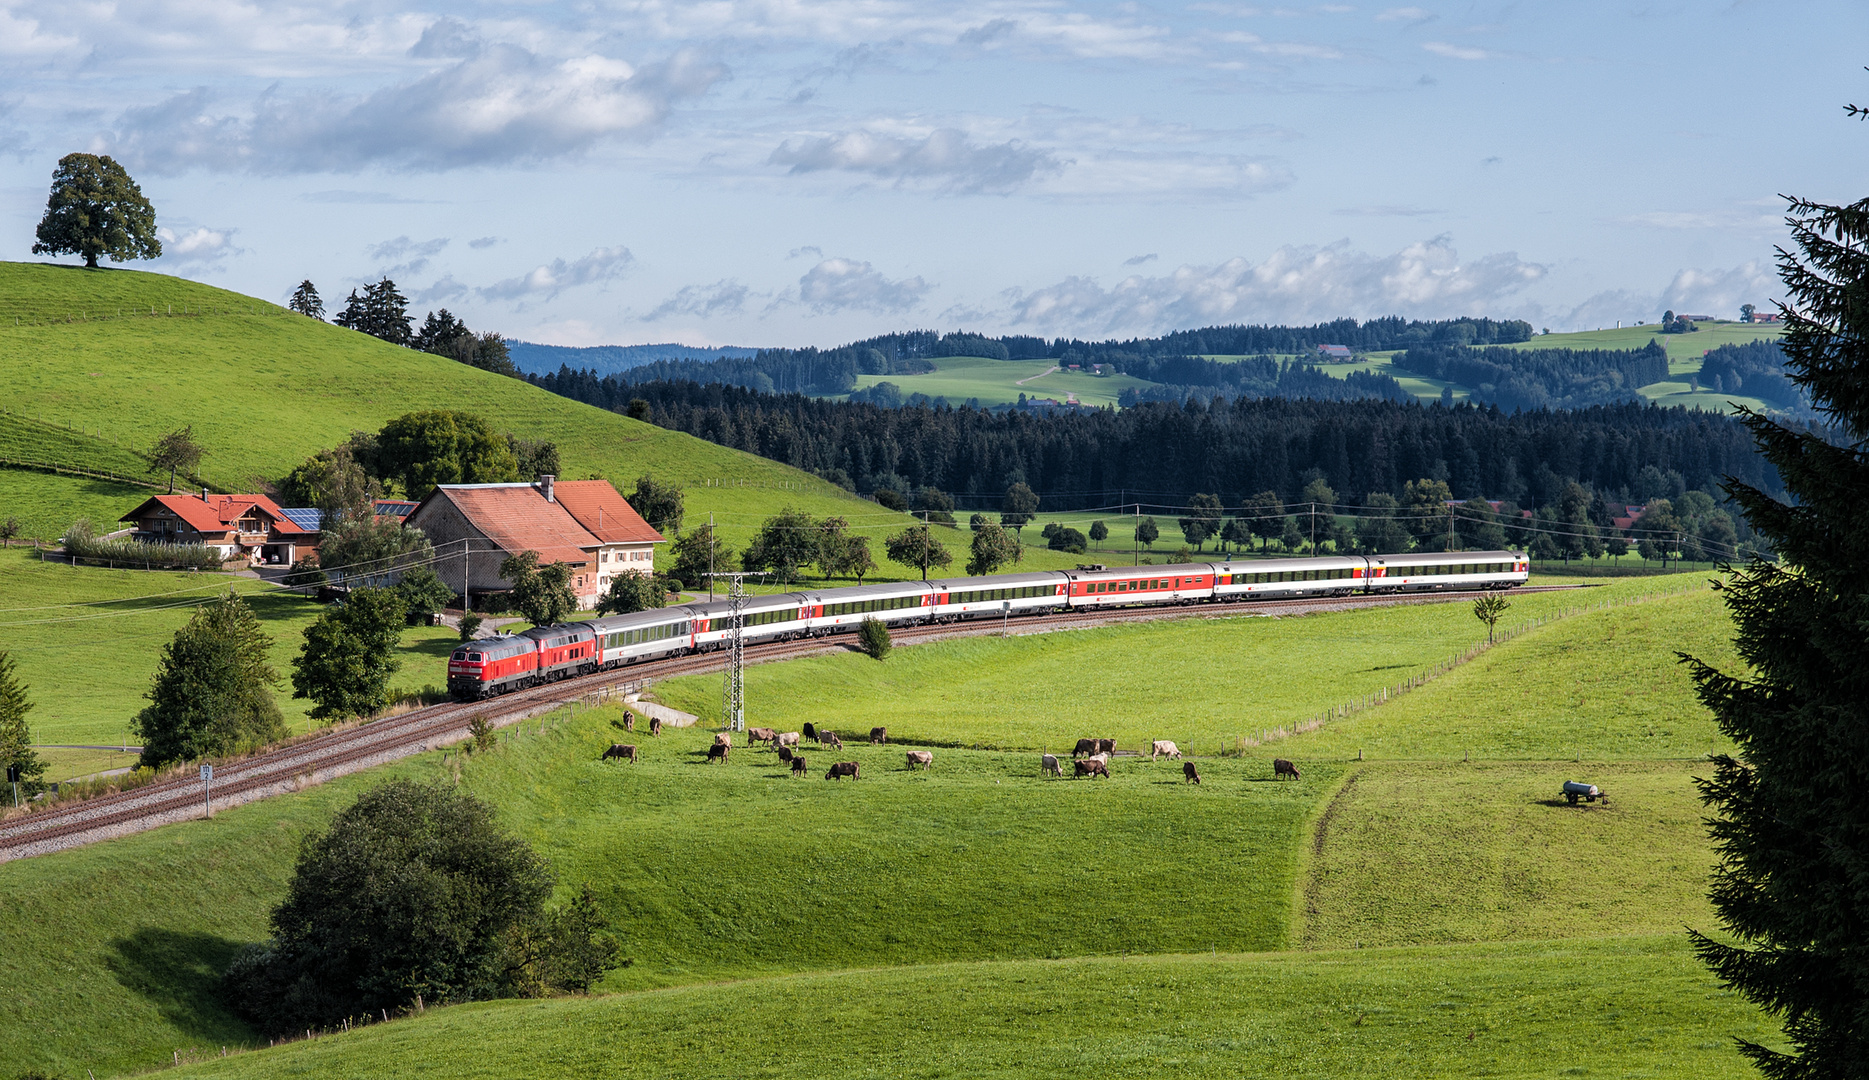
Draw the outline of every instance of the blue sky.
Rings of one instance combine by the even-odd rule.
[[[1869,103],[1869,6],[1858,2],[1353,4],[930,2],[926,0],[589,0],[516,4],[217,3],[0,0],[0,258],[26,259],[56,158],[77,149],[118,155],[156,205],[168,252],[154,267],[279,301],[308,276],[333,306],[353,287],[389,273],[422,311],[446,305],[475,328],[548,343],[833,344],[889,329],[938,328],[1104,338],[1227,322],[1310,322],[1334,317],[1492,315],[1564,330],[1658,317],[1664,308],[1723,316],[1776,296],[1772,247],[1783,238],[1781,192],[1836,202],[1864,198],[1869,126],[1844,118],[1845,102]]]

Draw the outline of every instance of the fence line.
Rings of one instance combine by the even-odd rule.
[[[5,467],[106,480],[133,486],[162,490],[166,485],[143,479],[130,477],[107,471],[87,469],[75,466],[12,457],[0,455],[0,467]]]
[[[1479,657],[1494,647],[1554,622],[1581,614],[1611,610],[1698,589],[1697,585],[1647,590],[1636,596],[1588,605],[1570,607],[1519,623],[1494,635],[1491,640],[1481,641],[1401,682],[1381,688],[1291,725],[1262,729],[1258,737],[1238,736],[1231,751],[1223,749],[1222,754],[1242,755],[1248,749],[1300,734],[1317,730],[1334,721],[1342,720],[1387,703]]]

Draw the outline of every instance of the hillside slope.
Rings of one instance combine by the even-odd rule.
[[[690,525],[713,513],[735,546],[763,519],[789,504],[819,516],[839,514],[875,531],[898,527],[908,520],[798,470],[560,398],[522,383],[292,314],[279,306],[185,280],[138,271],[0,262],[0,366],[11,391],[5,408],[21,418],[0,427],[6,452],[15,454],[20,429],[72,429],[56,452],[68,457],[89,438],[99,471],[125,472],[127,448],[144,448],[164,432],[189,423],[209,452],[201,467],[203,478],[224,489],[250,488],[258,479],[279,477],[312,453],[411,410],[446,408],[475,411],[516,436],[557,442],[566,476],[604,475],[625,490],[645,471],[685,486]]]

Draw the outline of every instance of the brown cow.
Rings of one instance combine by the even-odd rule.
[[[1184,782],[1199,785],[1202,781],[1194,762],[1190,761],[1184,761],[1183,772],[1184,770]]]
[[[848,776],[854,780],[859,778],[860,767],[858,762],[842,762],[833,764],[825,776],[825,780],[838,779]]]
[[[1098,749],[1098,740],[1091,738],[1078,739],[1072,755],[1073,757],[1094,755]]]
[[[1101,753],[1114,754],[1116,746],[1116,739],[1097,739],[1096,753]]]
[[[625,708],[623,716],[623,728],[628,732],[633,732],[635,719],[634,713]]]
[[[714,744],[729,747],[733,745],[732,733],[723,731],[718,733],[714,737]]]
[[[777,732],[773,729],[761,727],[754,727],[747,730],[748,745],[757,742],[775,743],[777,738]]]
[[[1092,758],[1074,761],[1074,778],[1086,776],[1094,777],[1100,775],[1107,779],[1109,775],[1107,767],[1103,761]]]
[[[783,762],[791,762],[794,758],[793,752],[788,746],[780,745],[777,750],[779,760]]]
[[[886,727],[873,727],[870,732],[870,743],[874,745],[886,744],[887,732]]]
[[[798,777],[806,775],[807,763],[804,756],[798,755],[791,758],[791,772],[794,777]]]
[[[843,746],[841,739],[833,732],[826,730],[819,730],[819,737],[820,744],[836,749],[841,750]]]
[[[1300,778],[1300,770],[1293,762],[1282,758],[1275,758],[1273,764],[1276,778],[1282,779],[1288,775],[1295,780]]]
[[[630,761],[634,763],[637,759],[637,747],[632,744],[612,744],[603,754],[601,760],[609,760],[613,758]]]
[[[731,749],[730,744],[716,743],[708,747],[707,758],[710,763],[716,760],[726,763]]]
[[[931,766],[933,757],[932,753],[928,751],[907,751],[906,755],[907,767],[912,768],[919,766],[925,770]]]
[[[659,737],[662,729],[662,721],[657,717],[652,715],[650,718],[650,725],[649,732],[652,737]]]
[[[1161,756],[1169,756],[1178,760],[1183,756],[1175,742],[1168,740],[1153,740],[1152,745],[1151,761]]]

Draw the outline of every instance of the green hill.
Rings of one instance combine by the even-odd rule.
[[[135,477],[147,475],[137,451],[174,428],[190,423],[208,452],[199,472],[222,490],[249,489],[259,480],[281,476],[313,452],[341,441],[353,430],[373,430],[400,413],[447,407],[479,413],[519,437],[555,441],[567,476],[605,475],[625,490],[645,471],[686,487],[689,525],[713,515],[736,547],[763,519],[789,504],[819,516],[839,514],[878,534],[909,520],[799,470],[579,404],[497,375],[295,315],[276,305],[198,283],[139,271],[0,262],[0,365],[11,388],[0,423],[0,456]]]

